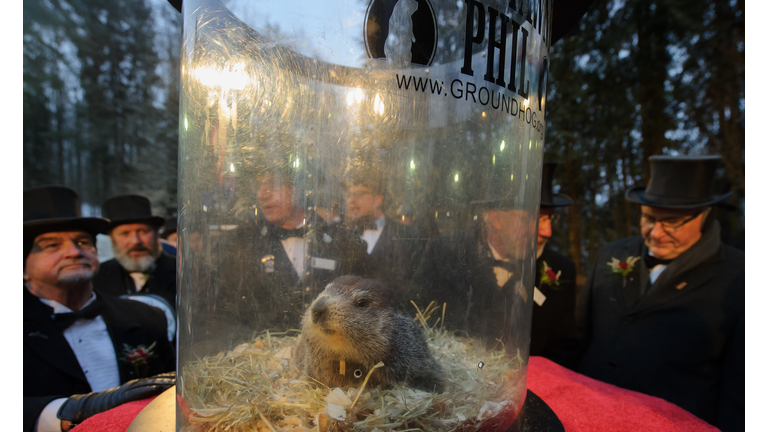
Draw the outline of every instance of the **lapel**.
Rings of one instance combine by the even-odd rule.
[[[598,268],[602,268],[606,275],[607,280],[611,281],[612,298],[617,299],[616,303],[623,313],[637,306],[637,300],[649,282],[649,276],[644,262],[641,258],[636,264],[632,272],[625,278],[618,274],[612,273],[608,265],[608,261],[598,263]],[[644,250],[644,243],[642,238],[638,236],[637,241],[628,243],[621,249],[614,251],[617,255],[613,255],[605,258],[611,259],[616,258],[623,261],[630,257],[642,257]]]
[[[673,275],[667,282],[660,286],[656,287],[640,300],[632,312],[642,309],[649,309],[674,300],[691,292],[699,288],[715,277],[720,269],[718,265],[723,259],[720,250],[715,257],[679,275]]]
[[[24,288],[24,322],[23,326],[24,336],[24,348],[32,351],[52,367],[74,377],[89,386],[86,378],[73,352],[63,334],[50,317],[50,309]]]
[[[385,225],[370,255],[373,259],[383,259],[388,252],[391,253],[393,252],[393,248],[388,244],[391,239],[390,230],[394,229],[393,222],[385,217]]]

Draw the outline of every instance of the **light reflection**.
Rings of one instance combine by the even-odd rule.
[[[355,102],[359,104],[363,101],[364,97],[364,93],[362,89],[358,88],[354,88],[356,89],[352,89],[348,92],[346,100],[347,106],[351,106]]]
[[[385,110],[384,104],[380,95],[378,93],[375,95],[374,102],[374,110],[377,114],[382,115],[384,114]]]
[[[503,151],[505,148],[505,142],[503,139],[500,145],[500,151]]]
[[[205,66],[200,66],[194,70],[194,74],[199,81],[204,85],[210,87],[219,87],[222,91],[237,90],[243,90],[251,81],[249,76],[245,71],[245,63],[239,62],[226,67],[220,68]]]
[[[454,179],[455,182],[458,182],[459,180],[459,174],[455,174]]]
[[[410,163],[410,169],[415,169],[415,164],[414,160],[411,160]]]
[[[233,163],[230,163],[230,172],[234,173],[235,172],[235,168]]]

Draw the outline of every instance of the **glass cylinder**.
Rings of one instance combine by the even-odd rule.
[[[516,419],[525,399],[535,265],[551,11],[551,2],[401,0],[249,1],[184,0],[183,9],[182,83],[179,164],[179,250],[177,431],[254,430],[507,430]]]

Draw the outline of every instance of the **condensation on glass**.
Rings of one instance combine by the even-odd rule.
[[[185,431],[244,430],[507,430],[524,403],[531,317],[545,108],[550,2],[462,1],[415,0],[303,1],[277,2],[185,0],[181,70],[179,262],[177,429]]]

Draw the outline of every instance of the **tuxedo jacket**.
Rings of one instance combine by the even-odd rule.
[[[139,294],[156,294],[165,299],[176,310],[176,258],[166,253],[162,252],[155,262],[155,266]],[[93,280],[94,291],[117,296],[137,293],[134,280],[116,259],[112,259],[100,264],[99,270]]]
[[[545,297],[540,304],[534,300],[533,307],[530,352],[530,356],[543,356],[563,366],[574,369],[574,362],[579,350],[579,343],[577,337],[575,316],[576,296],[576,270],[575,265],[571,260],[552,249],[549,245],[545,245],[542,255],[537,259],[536,275],[533,284]],[[542,283],[542,266],[544,262],[555,274],[560,273],[557,283]]]
[[[385,283],[397,291],[404,288],[413,275],[421,259],[427,244],[427,238],[417,228],[399,223],[392,219],[385,217],[385,225],[369,257],[365,277],[378,280]]]
[[[363,276],[368,258],[365,243],[359,238],[354,238],[349,231],[338,226],[328,224],[317,215],[308,215],[305,237],[308,243],[304,274],[299,275],[293,266],[280,239],[275,233],[275,227],[269,223],[243,224],[231,233],[224,249],[226,268],[221,272],[222,294],[216,301],[229,300],[227,305],[221,305],[232,315],[228,318],[252,330],[269,328],[282,331],[299,328],[305,310],[316,296],[325,289],[326,285],[338,277],[351,274]]]
[[[665,277],[666,283],[653,285],[647,293],[636,301],[631,301],[630,293],[637,292],[641,284],[648,284],[648,270],[641,258],[627,277],[611,272],[607,263],[614,257],[624,262],[628,257],[642,257],[647,251],[642,237],[634,236],[608,244],[599,250],[587,281],[577,299],[577,321],[587,349],[577,369],[582,374],[625,388],[665,399],[724,430],[744,430],[745,370],[745,262],[743,253],[727,245],[720,245],[714,254],[691,269],[678,274],[670,273]]]
[[[530,334],[528,326],[531,318],[531,289],[526,290],[524,283],[530,284],[533,273],[533,261],[527,267],[522,260],[505,264],[513,276],[499,288],[494,269],[495,261],[483,236],[481,227],[478,223],[473,229],[440,237],[430,243],[408,289],[400,301],[407,311],[416,313],[409,301],[414,301],[422,309],[434,300],[441,309],[432,317],[442,316],[442,305],[446,304],[445,329],[458,330],[469,336],[480,338],[488,348],[500,347],[498,340],[502,341],[506,347],[516,353],[515,347],[524,352],[528,351]]]
[[[51,317],[52,309],[43,303],[25,288],[23,296],[23,362],[24,431],[31,431],[40,413],[49,402],[58,398],[91,392],[91,388],[73,352],[63,334]],[[175,355],[167,337],[167,322],[163,311],[139,302],[117,298],[103,293],[97,293],[97,297],[103,304],[101,315],[105,322],[117,356],[121,384],[133,379],[146,377],[175,370]],[[125,345],[135,348],[141,345],[148,346],[156,344],[145,368],[135,369],[127,362],[119,361]]]

